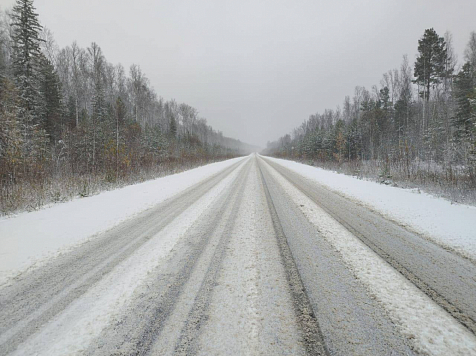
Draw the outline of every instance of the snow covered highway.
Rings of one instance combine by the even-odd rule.
[[[0,258],[10,262],[1,264],[0,307],[0,355],[372,355],[476,355],[476,259],[471,248],[461,249],[472,242],[462,232],[444,242],[437,236],[431,236],[417,224],[392,217],[370,204],[311,179],[281,160],[253,155],[204,167],[134,188],[128,193],[143,190],[143,202],[129,202],[130,195],[117,191],[14,217],[0,221]],[[35,224],[37,236],[44,236],[51,244],[40,249],[43,258],[35,258],[35,251],[18,251],[10,242],[22,225]],[[101,215],[98,206],[114,224],[102,224],[99,219],[94,228],[85,232],[74,216]],[[65,222],[69,222],[69,230],[47,230],[54,218],[53,209],[63,209]],[[447,208],[467,217],[466,229],[471,230],[476,220],[476,210],[457,206]],[[128,215],[107,215],[106,199],[113,205],[129,210]],[[167,192],[159,191],[166,182],[176,188]],[[24,241],[34,243],[32,232]]]

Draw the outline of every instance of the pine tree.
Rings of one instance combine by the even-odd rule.
[[[177,134],[177,125],[176,120],[173,114],[170,116],[169,129],[169,133],[171,137],[175,138]]]
[[[471,125],[472,113],[471,98],[474,91],[474,85],[472,75],[472,70],[470,62],[466,62],[455,78],[455,94],[457,106],[457,110],[454,122],[456,129],[457,137],[465,136],[469,134],[472,129]]]
[[[62,119],[62,109],[61,86],[59,78],[52,63],[47,58],[43,56],[41,66],[41,83],[40,87],[41,97],[41,114],[45,129],[53,144],[59,140],[63,128]]]
[[[12,16],[13,22],[13,32],[12,36],[13,44],[13,72],[18,89],[21,101],[21,114],[27,120],[29,115],[38,120],[38,116],[35,111],[38,105],[39,99],[38,95],[39,91],[39,67],[41,54],[40,47],[41,40],[39,35],[42,29],[38,21],[38,14],[35,13],[32,0],[17,0],[16,4],[13,8]]]
[[[41,40],[39,35],[42,29],[38,21],[38,16],[35,11],[32,0],[17,0],[16,4],[13,8],[12,16],[13,64],[13,73],[16,85],[19,95],[19,105],[18,116],[21,123],[21,129],[23,137],[23,153],[25,160],[24,173],[26,174],[29,167],[36,167],[32,170],[40,171],[41,163],[47,158],[47,135],[41,121],[41,101],[40,80],[41,76],[40,71],[41,56],[40,45]]]
[[[415,79],[414,82],[423,88],[420,92],[421,97],[428,101],[430,97],[430,88],[440,83],[442,79],[446,76],[445,67],[447,57],[446,52],[446,45],[443,37],[439,37],[433,28],[429,29],[426,29],[422,38],[418,41],[419,45],[418,47],[419,55],[416,60],[414,72]]]

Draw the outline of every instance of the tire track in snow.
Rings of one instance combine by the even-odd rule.
[[[303,338],[303,344],[308,355],[330,355],[325,345],[320,327],[307,294],[300,275],[290,249],[274,205],[267,185],[262,172],[261,167],[259,167],[259,172],[272,220],[274,229],[280,252],[281,261],[284,266],[287,281],[291,292],[296,319]]]
[[[208,208],[209,212],[193,225],[189,229],[174,249],[170,257],[153,272],[143,288],[139,292],[131,306],[124,312],[122,317],[116,321],[114,325],[107,329],[88,347],[87,355],[99,355],[116,353],[122,355],[140,355],[157,354],[153,347],[159,341],[164,344],[172,344],[172,352],[175,344],[174,332],[167,332],[172,319],[179,313],[187,309],[188,299],[194,299],[200,285],[195,290],[193,284],[197,283],[191,280],[197,272],[203,278],[200,269],[202,265],[208,265],[216,247],[213,243],[217,234],[221,238],[226,232],[223,220],[228,220],[233,212],[229,203],[236,199],[243,187],[243,182],[249,168],[249,163],[242,169],[237,178],[213,205]],[[173,325],[176,327],[178,321],[174,320]],[[224,214],[215,214],[219,210]],[[160,354],[166,353],[161,349]]]
[[[215,250],[199,290],[195,298],[193,306],[182,329],[180,336],[175,347],[175,354],[180,355],[194,355],[197,351],[197,345],[203,324],[208,320],[208,311],[212,297],[213,288],[215,287],[217,277],[225,256],[227,246],[230,240],[231,234],[242,199],[246,181],[244,178],[249,175],[251,163],[248,163],[244,176],[238,187],[234,192],[233,203],[229,204],[231,207],[231,212],[226,218],[226,222],[224,230]]]
[[[321,208],[277,171],[270,167],[269,171],[275,181],[281,186],[285,193],[294,203],[306,218],[315,226],[321,237],[333,246],[338,252],[345,263],[358,279],[381,304],[406,338],[411,341],[413,347],[419,353],[427,355],[476,355],[476,339],[473,334],[407,279],[389,265],[359,239],[353,235],[342,225]]]
[[[154,208],[150,209],[131,220],[125,222],[102,235],[55,259],[41,268],[26,273],[16,278],[17,283],[5,286],[0,289],[0,355],[8,354],[50,320],[67,308],[71,303],[85,293],[93,285],[99,281],[119,264],[130,256],[153,236],[159,232],[192,204],[206,194],[211,188],[234,172],[244,161],[240,161],[220,172],[184,191]]]
[[[269,191],[290,249],[323,335],[325,344],[331,355],[413,355],[413,352],[387,315],[385,311],[361,283],[355,277],[353,273],[343,261],[341,257],[330,244],[325,241],[317,230],[301,212],[301,207],[291,200],[271,173],[273,169],[262,160],[258,158]]]
[[[119,318],[134,300],[134,294],[147,281],[150,274],[165,262],[176,245],[187,233],[192,226],[204,216],[206,211],[232,186],[244,166],[242,166],[211,189],[200,199],[191,205],[180,215],[127,259],[123,261],[79,298],[23,343],[19,347],[13,355],[42,355],[49,356],[69,354],[83,354],[92,341]]]
[[[241,203],[237,211],[236,220],[230,233],[231,237],[226,249],[226,255],[220,269],[213,289],[212,296],[206,316],[206,322],[201,328],[196,350],[198,355],[224,355],[228,354],[245,355],[307,355],[295,315],[292,298],[287,281],[285,269],[282,263],[273,225],[257,165],[256,159],[252,159],[252,168],[248,176]]]
[[[476,281],[474,277],[476,273],[476,266],[468,260],[450,252],[433,243],[421,238],[417,235],[371,211],[357,204],[315,184],[311,184],[303,178],[278,164],[264,158],[264,160],[289,182],[342,225],[388,263],[472,332],[476,334]]]

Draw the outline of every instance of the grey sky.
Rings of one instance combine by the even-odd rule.
[[[100,45],[107,59],[114,64],[121,63],[126,67],[133,63],[139,64],[150,80],[158,95],[194,106],[213,127],[223,131],[225,135],[263,146],[266,142],[289,132],[315,112],[341,105],[345,95],[351,95],[356,85],[370,86],[379,82],[383,73],[400,65],[403,54],[407,54],[413,65],[417,50],[417,42],[426,28],[433,27],[442,36],[447,29],[453,33],[455,49],[461,62],[470,31],[476,30],[476,0],[450,1],[446,0],[344,1],[295,0],[291,1],[227,0],[198,1],[190,0],[34,0],[41,23],[53,31],[56,40],[61,47],[71,44],[75,40],[84,48],[94,41]],[[11,7],[15,0],[0,0],[1,8]]]

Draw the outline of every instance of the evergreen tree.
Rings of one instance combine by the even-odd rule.
[[[53,65],[47,58],[43,56],[41,66],[41,84],[40,88],[41,96],[41,110],[42,122],[44,123],[45,129],[50,138],[52,143],[56,143],[59,139],[63,129],[62,124],[62,110],[61,88],[60,81]]]
[[[177,125],[176,120],[174,116],[175,115],[171,115],[170,117],[169,128],[169,132],[170,136],[175,138],[177,134]]]
[[[25,158],[24,175],[30,169],[38,171],[43,167],[42,163],[47,159],[47,135],[41,121],[41,112],[40,69],[41,58],[40,45],[41,40],[39,35],[42,29],[38,21],[38,16],[35,11],[32,0],[17,0],[16,4],[13,8],[12,17],[13,63],[13,73],[19,96],[19,105],[18,116],[21,123],[21,129],[23,137],[23,154]]]
[[[115,109],[116,111],[116,115],[118,126],[122,126],[124,124],[126,116],[127,109],[125,105],[123,99],[122,101],[121,97],[118,97],[116,101]]]
[[[392,106],[390,100],[389,90],[386,86],[379,91],[380,97],[378,103],[379,114],[378,115],[377,122],[380,135],[382,135],[388,132],[390,127],[389,123],[391,115],[392,110]],[[379,141],[382,142],[382,136]]]
[[[106,100],[104,90],[104,72],[105,62],[103,54],[101,48],[97,44],[93,42],[91,46],[88,50],[91,57],[91,71],[93,82],[94,87],[94,91],[92,103],[93,107],[92,113],[93,119],[93,125],[96,125],[101,122],[105,119],[107,115]]]
[[[418,41],[419,45],[418,47],[419,55],[415,63],[414,74],[415,78],[414,82],[421,86],[420,96],[429,102],[430,94],[430,88],[440,83],[442,79],[446,76],[445,67],[447,57],[446,50],[446,45],[443,37],[439,37],[433,28],[429,29],[426,29],[422,38]]]
[[[21,114],[26,120],[31,119],[27,116],[38,119],[36,111],[38,105],[39,99],[38,95],[39,91],[39,79],[40,49],[40,33],[42,28],[38,21],[38,15],[35,11],[32,0],[17,0],[16,4],[13,8],[12,16],[13,22],[13,32],[12,36],[13,44],[13,72],[18,89],[21,101]]]
[[[455,78],[455,94],[457,105],[457,110],[454,122],[456,129],[456,133],[458,137],[465,136],[471,132],[472,128],[472,112],[471,99],[474,92],[474,85],[472,75],[472,69],[470,63],[466,62]]]

